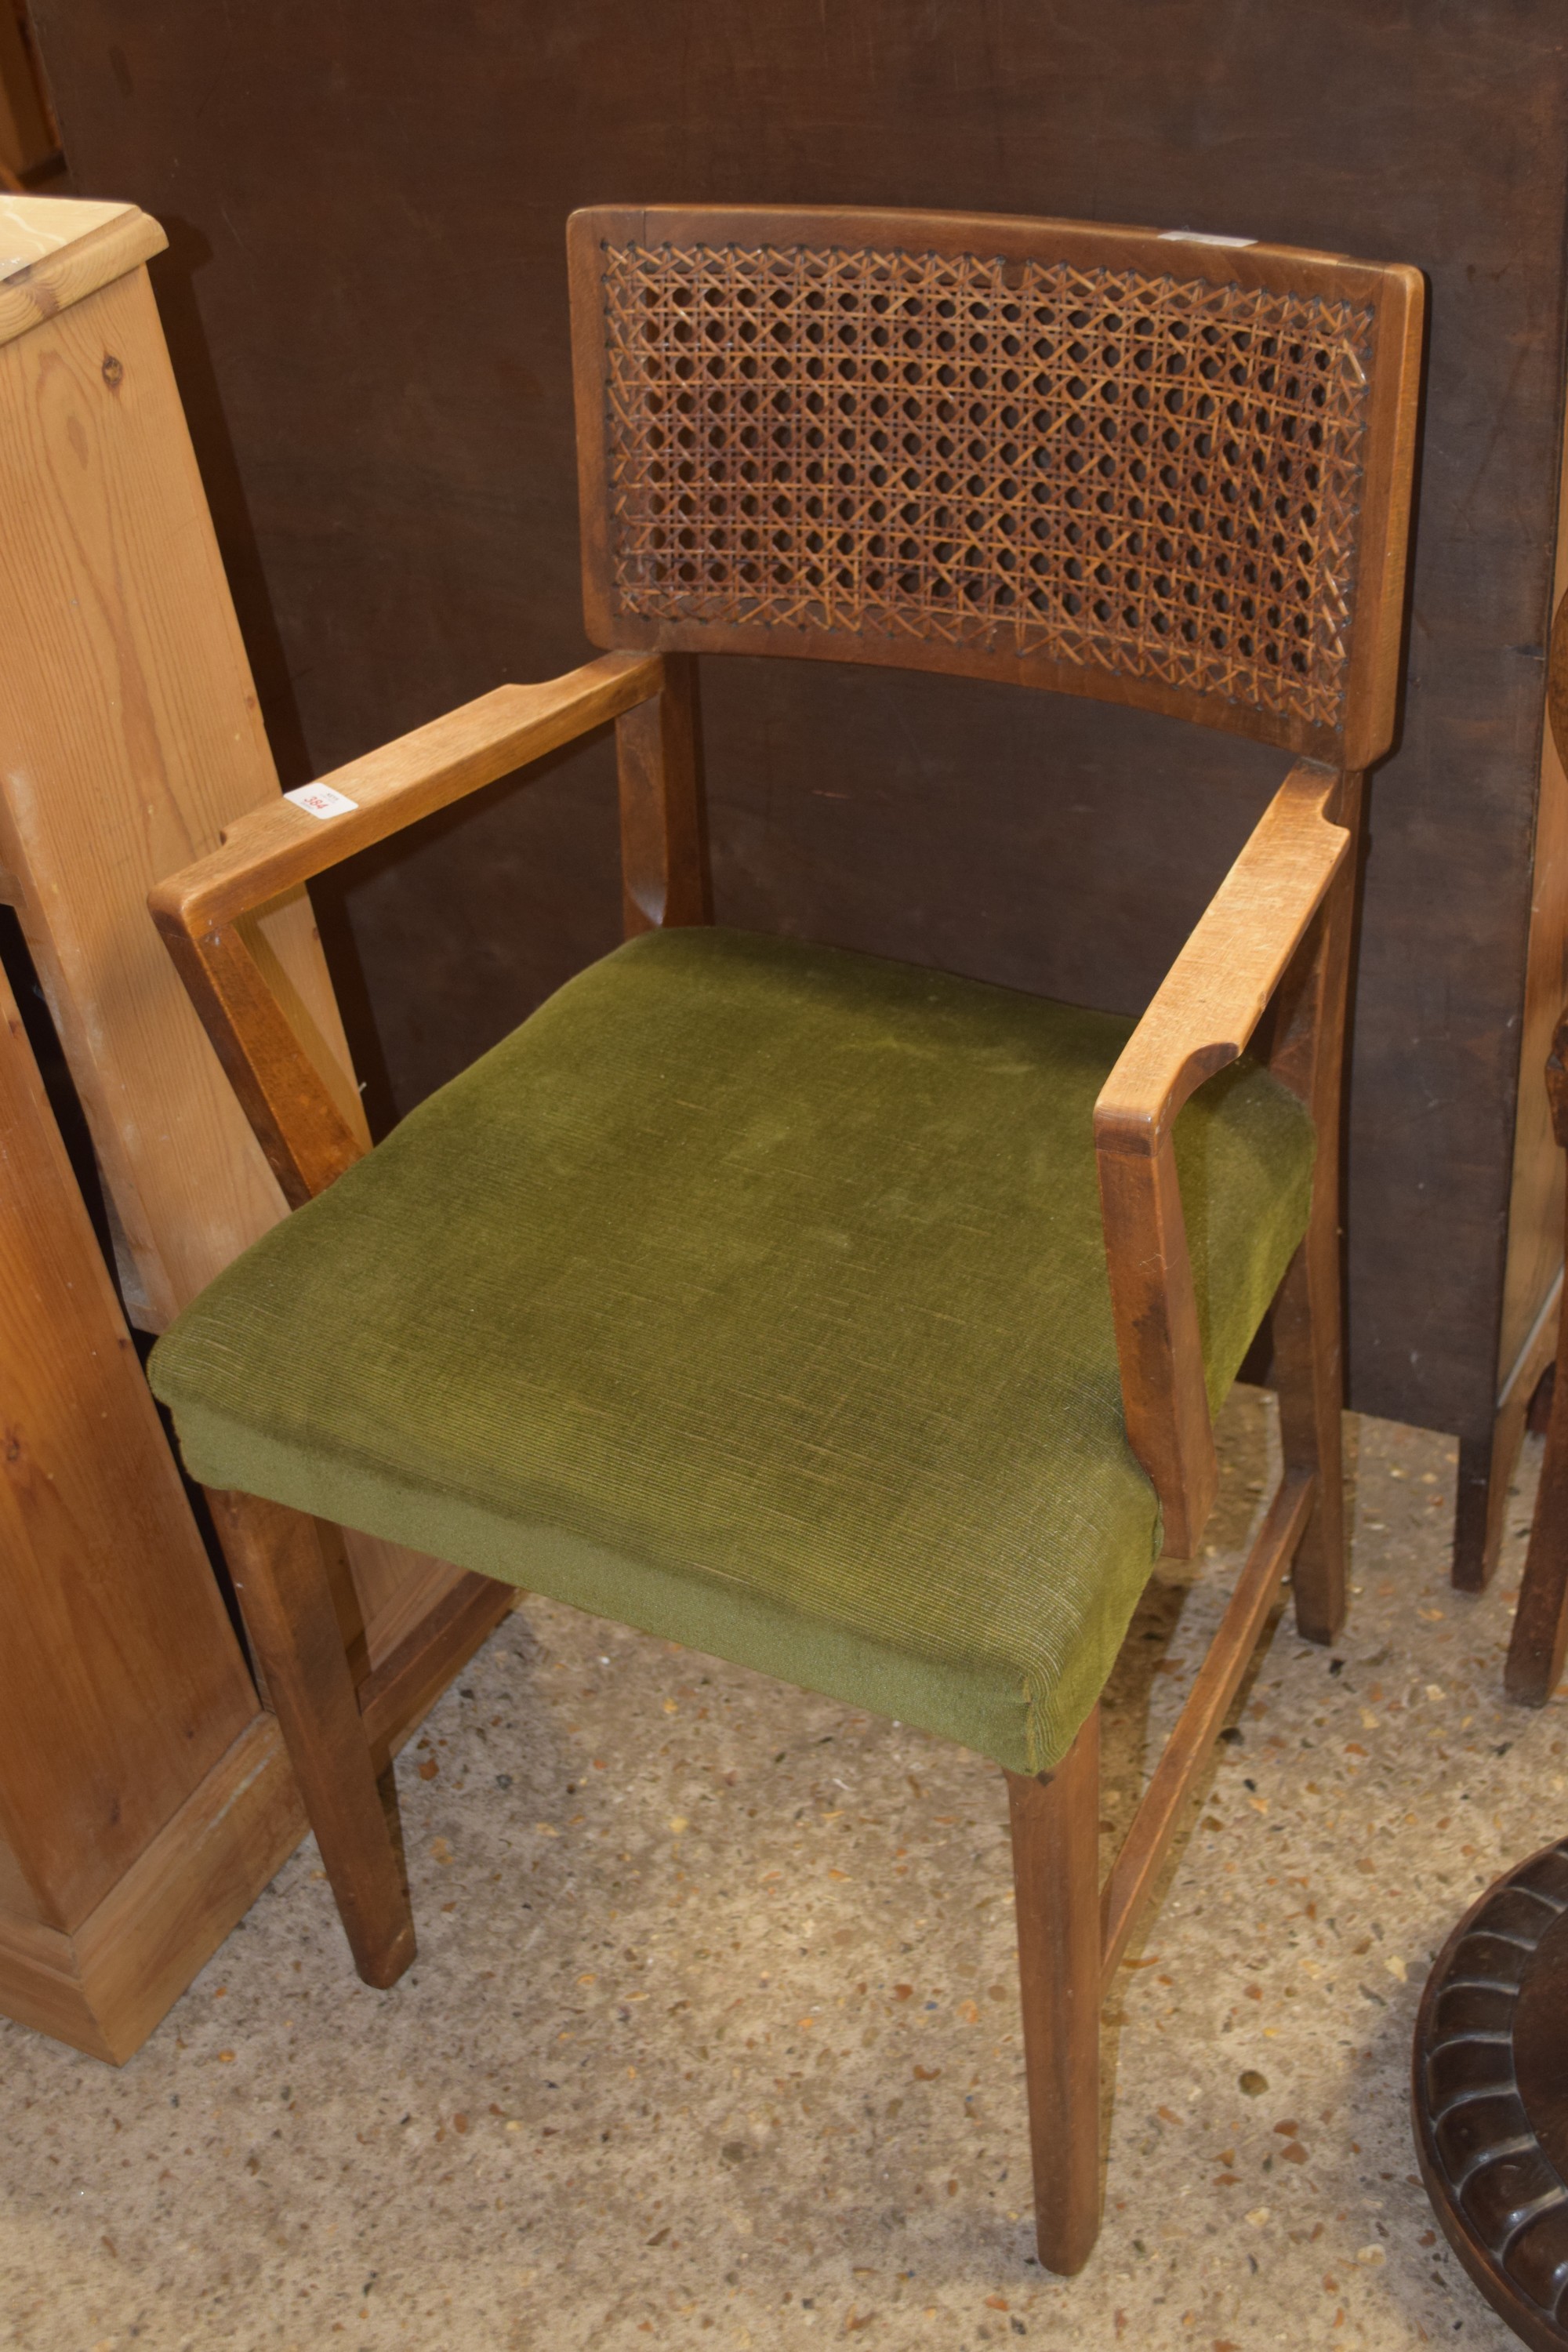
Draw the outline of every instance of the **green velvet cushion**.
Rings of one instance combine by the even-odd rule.
[[[1157,1502],[1124,1437],[1091,1144],[1091,1108],[1130,1023],[889,961],[719,929],[647,934],[574,979],[509,1039],[418,1109],[324,1195],[281,1223],[211,1285],[154,1349],[151,1370],[194,1475],[362,1528],[961,1741],[1022,1772],[1052,1767],[1097,1697],[1160,1546]],[[1313,1140],[1307,1113],[1265,1072],[1243,1062],[1208,1083],[1180,1118],[1177,1144],[1212,1397],[1224,1394],[1307,1222]]]

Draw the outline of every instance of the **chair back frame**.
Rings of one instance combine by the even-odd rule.
[[[1222,243],[1151,229],[981,215],[840,209],[597,206],[575,213],[568,226],[587,635],[603,648],[781,655],[928,669],[1098,697],[1247,734],[1342,770],[1363,770],[1387,751],[1394,731],[1422,284],[1418,271],[1266,244]]]

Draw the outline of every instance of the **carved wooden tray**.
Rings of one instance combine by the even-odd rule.
[[[1415,2129],[1421,2172],[1442,2228],[1480,2292],[1527,2345],[1544,2352],[1568,2348],[1568,1839],[1542,1850],[1495,1882],[1459,1923],[1436,1959],[1423,1995],[1415,2038],[1413,2093]]]

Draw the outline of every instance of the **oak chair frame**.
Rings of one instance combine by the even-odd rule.
[[[1287,1575],[1303,1635],[1330,1642],[1344,1618],[1338,1213],[1339,1103],[1363,776],[1393,740],[1422,317],[1419,274],[1262,245],[1237,251],[1131,230],[963,215],[597,209],[570,227],[588,635],[609,651],[547,685],[501,687],[325,777],[351,806],[323,821],[284,800],[238,820],[218,851],[154,889],[149,906],[290,1205],[319,1194],[363,1152],[247,944],[247,921],[281,893],[600,727],[616,727],[626,933],[712,919],[695,748],[694,656],[700,649],[885,661],[1100,696],[1252,734],[1297,756],[1135,1030],[1096,1104],[1094,1134],[1127,1433],[1159,1496],[1169,1552],[1194,1554],[1215,1496],[1217,1467],[1172,1133],[1195,1088],[1257,1039],[1268,1066],[1311,1109],[1317,1139],[1311,1223],[1278,1293],[1272,1317],[1285,1467],[1218,1631],[1102,1890],[1098,1878],[1099,1711],[1051,1775],[1008,1775],[1037,2232],[1041,2261],[1061,2273],[1080,2269],[1099,2231],[1099,2011]],[[616,239],[733,250],[768,244],[995,257],[1009,269],[1043,252],[1089,272],[1158,268],[1223,288],[1288,289],[1365,305],[1373,321],[1354,625],[1338,729],[1136,677],[967,646],[629,614],[618,606],[610,541],[602,253]],[[376,1781],[373,1693],[356,1702],[331,1605],[324,1530],[289,1508],[227,1494],[214,1502],[250,1636],[283,1728],[360,1974],[377,1986],[395,1982],[415,1952],[411,1912]]]

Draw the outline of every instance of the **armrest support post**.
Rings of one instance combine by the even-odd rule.
[[[366,1150],[366,1139],[352,1130],[268,983],[235,921],[196,939],[172,929],[163,930],[165,945],[290,1209],[301,1206],[341,1175]]]
[[[366,1148],[336,1105],[241,935],[242,918],[355,853],[642,705],[663,703],[664,667],[658,656],[616,651],[545,685],[502,687],[322,778],[343,804],[322,819],[284,797],[239,819],[212,855],[157,885],[149,896],[149,908],[290,1207],[300,1205],[333,1181]]]
[[[1328,818],[1342,783],[1336,772],[1303,761],[1289,774],[1151,1003],[1096,1102],[1094,1129],[1110,1290],[1129,1440],[1161,1496],[1168,1550],[1191,1557],[1214,1499],[1217,1473],[1194,1284],[1176,1173],[1173,1130],[1179,1110],[1204,1081],[1240,1055],[1260,1020],[1350,848],[1352,834]]]
[[[1166,1129],[1144,1153],[1115,1144],[1100,1148],[1097,1164],[1128,1440],[1156,1487],[1163,1507],[1164,1549],[1179,1557],[1192,1557],[1215,1499],[1218,1475],[1194,1289],[1172,1137]]]
[[[695,657],[686,653],[663,656],[663,684],[658,693],[625,712],[616,721],[625,936],[629,939],[648,929],[705,924],[712,919],[699,772]]]

